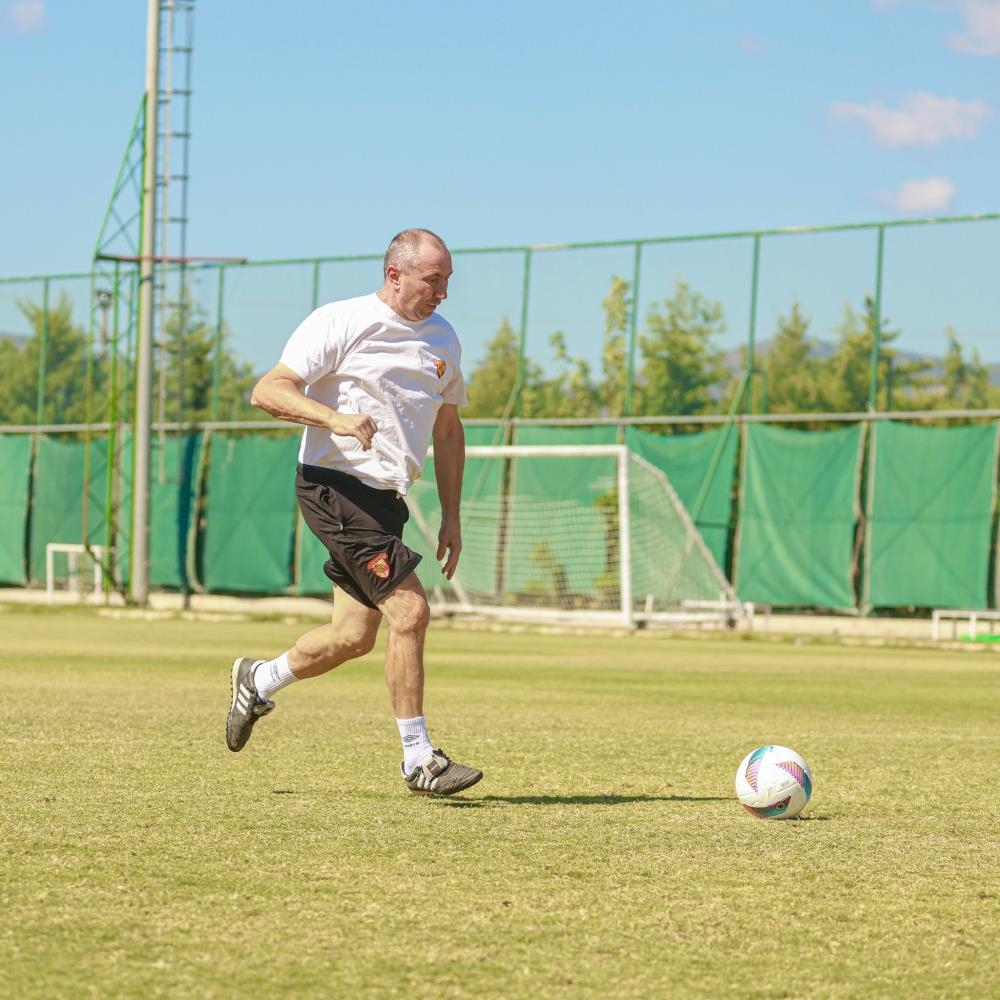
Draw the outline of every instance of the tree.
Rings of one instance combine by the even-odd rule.
[[[823,391],[832,410],[840,412],[861,412],[869,407],[872,345],[877,317],[874,299],[866,295],[861,313],[846,304],[842,321],[837,330],[839,341],[836,353],[820,368],[823,375]],[[880,326],[880,374],[877,404],[879,409],[912,407],[917,409],[927,401],[922,392],[929,384],[927,373],[931,365],[925,360],[906,360],[891,346],[901,332],[889,329],[889,320],[883,316]]]
[[[1000,405],[1000,389],[991,385],[988,368],[982,362],[977,349],[972,348],[968,359],[954,329],[949,326],[945,329],[948,345],[943,362],[941,392],[936,401],[941,408],[954,408],[969,409],[988,408]]]
[[[598,389],[602,413],[606,416],[624,415],[628,364],[626,331],[635,303],[629,296],[632,287],[630,282],[619,276],[613,276],[608,294],[602,303],[605,315],[602,366],[604,379]]]
[[[71,301],[65,293],[61,293],[58,303],[49,309],[44,355],[44,402],[41,417],[43,423],[71,423],[84,421],[86,413],[86,334],[73,322]],[[15,424],[32,424],[36,422],[39,369],[42,361],[42,344],[45,327],[45,309],[34,302],[19,302],[18,306],[30,325],[31,335],[23,348],[18,348],[8,342],[0,343],[0,421]]]
[[[164,417],[169,421],[201,422],[211,418],[215,354],[215,330],[199,311],[177,307],[168,315],[162,335],[166,348],[162,359],[154,356],[153,393],[163,387]],[[44,356],[44,394],[42,423],[82,423],[88,419],[88,389],[87,334],[72,321],[72,302],[64,293],[49,311]],[[23,424],[35,424],[45,313],[42,307],[31,302],[19,304],[33,332],[21,350],[8,342],[0,342],[0,422]],[[254,377],[252,369],[224,347],[219,362],[219,419],[247,419],[257,417],[248,400]],[[90,420],[100,422],[109,418],[110,357],[96,347],[90,362]],[[119,358],[118,391],[130,385],[134,378],[130,360]],[[132,420],[131,410],[118,413],[119,419]],[[134,403],[134,389],[129,389],[129,407]],[[154,399],[153,420],[160,416]]]
[[[646,415],[672,414],[695,415],[712,412],[716,407],[716,400],[722,393],[728,376],[721,351],[716,349],[714,340],[725,328],[722,304],[705,298],[682,281],[678,281],[674,295],[661,305],[653,304],[647,317],[646,331],[639,339],[642,366],[638,386],[639,412]]]
[[[161,406],[154,407],[158,418],[161,411],[166,421],[197,422],[212,419],[215,370],[216,331],[202,311],[186,303],[175,306],[167,316],[161,336],[164,350],[154,356],[153,388],[162,395]],[[226,347],[228,331],[224,326],[219,371],[219,403],[218,418],[224,420],[258,419],[259,415],[250,405],[249,398],[255,379],[251,366],[238,360]]]
[[[823,390],[822,364],[814,355],[814,344],[807,335],[810,321],[802,312],[799,303],[794,301],[787,316],[778,315],[776,330],[762,367],[766,377],[767,408],[770,412],[789,413],[817,411],[825,409],[827,405]]]
[[[484,357],[470,375],[467,391],[470,404],[463,411],[465,416],[472,418],[498,418],[509,414],[508,408],[517,378],[519,349],[517,334],[505,316],[494,338],[488,343]]]
[[[600,406],[599,391],[592,378],[590,365],[585,360],[573,357],[568,350],[565,334],[558,330],[549,339],[559,371],[554,377],[547,379],[535,378],[527,389],[524,410],[524,416],[550,417],[585,417],[598,415]]]

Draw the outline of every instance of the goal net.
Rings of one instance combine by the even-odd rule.
[[[463,549],[457,573],[450,583],[440,575],[435,558],[440,512],[431,459],[424,478],[415,484],[408,498],[411,515],[404,540],[425,557],[419,572],[437,610],[474,613],[511,619],[595,621],[626,624],[719,619],[720,612],[740,614],[737,598],[664,473],[623,446],[489,446],[468,448],[462,511]]]

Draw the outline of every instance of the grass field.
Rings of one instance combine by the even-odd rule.
[[[409,797],[397,777],[398,744],[376,654],[282,693],[243,754],[230,755],[223,740],[232,657],[279,653],[303,626],[273,621],[112,620],[88,613],[4,611],[0,893],[0,992],[11,997],[921,997],[1000,996],[999,663],[997,655],[760,642],[498,634],[431,627],[427,711],[431,733],[454,757],[483,767],[486,779],[458,800]],[[733,798],[733,775],[741,756],[763,741],[791,744],[812,764],[816,789],[804,821],[754,821]]]

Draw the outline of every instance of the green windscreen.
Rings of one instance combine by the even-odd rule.
[[[863,430],[860,424],[826,432],[806,432],[754,424],[746,426],[735,577],[737,592],[743,600],[779,605],[847,608],[856,605],[852,579],[852,557],[858,510],[858,483]]]
[[[324,546],[312,532],[299,513],[296,517],[296,580],[295,589],[297,594],[313,596],[328,596],[331,591],[332,583],[323,571],[323,565],[329,558],[329,554]]]
[[[149,578],[152,585],[179,588],[187,583],[187,559],[193,512],[204,441],[201,433],[165,438],[162,444],[155,436],[152,444],[150,502]]]
[[[685,435],[659,435],[633,427],[626,429],[625,443],[634,452],[664,472],[686,508],[718,565],[725,571],[730,522],[732,517],[732,487],[736,463],[738,436],[735,427],[731,427]],[[700,498],[700,510],[696,510]]]
[[[570,607],[615,608],[620,600],[619,583],[613,557],[617,542],[612,542],[610,532],[617,534],[617,465],[615,457],[576,456],[562,459],[518,457],[513,461],[502,562],[503,593],[517,595],[517,603],[558,603]]]
[[[464,428],[466,446],[488,446],[504,444],[504,432],[500,423],[483,423],[474,425],[466,424]]]
[[[462,601],[475,595],[495,593],[497,585],[497,559],[504,460],[467,457],[463,481],[461,518],[464,547],[454,581],[448,582],[441,573],[436,557],[437,539],[441,516],[436,483],[434,458],[428,458],[422,478],[413,484],[407,502],[411,515],[404,531],[404,543],[424,557],[416,572],[427,591],[449,601]],[[502,426],[496,423],[465,426],[466,446],[485,446],[503,444]]]
[[[50,543],[81,544],[84,516],[83,485],[86,445],[81,441],[69,441],[43,437],[38,440],[35,463],[34,484],[31,509],[30,556],[30,577],[35,582],[44,583],[46,572],[46,546]],[[104,545],[104,506],[106,491],[106,441],[100,440],[91,443],[87,521],[88,543]]]
[[[934,607],[985,608],[987,603],[991,526],[995,495],[998,429],[996,425],[949,428],[927,428],[887,422],[874,428],[866,559],[867,571],[866,603],[875,607]]]
[[[578,457],[557,459],[516,457],[511,463],[511,484],[499,562],[499,592],[517,596],[517,602],[561,603],[568,606],[616,607],[620,599],[617,575],[609,563],[609,529],[617,517],[616,461],[613,457]],[[616,427],[590,427],[526,425],[517,427],[513,443],[524,446],[564,446],[616,444]]]
[[[203,543],[202,581],[207,590],[271,593],[285,592],[291,584],[291,562],[295,512],[294,472],[299,441],[294,437],[271,437],[216,434],[210,440],[205,511],[206,525]]]
[[[24,585],[27,581],[25,567],[25,534],[29,497],[29,476],[31,449],[31,439],[27,433],[0,437],[0,584]]]
[[[524,446],[539,446],[613,445],[617,443],[617,428],[612,426],[597,426],[523,425],[516,428],[513,444]]]
[[[473,591],[477,594],[495,593],[497,577],[497,547],[500,519],[500,498],[504,461],[497,458],[466,458],[463,482],[461,517],[463,549],[454,583],[450,584],[441,573],[436,557],[437,538],[441,522],[441,511],[437,493],[434,458],[427,461],[423,477],[413,485],[407,499],[410,516],[404,531],[404,543],[424,557],[417,569],[418,576],[428,592],[440,587],[449,600],[462,600],[464,591]]]

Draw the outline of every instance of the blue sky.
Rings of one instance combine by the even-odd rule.
[[[404,225],[429,225],[456,247],[616,239],[1000,210],[1000,0],[842,0],[838,2],[536,2],[408,4],[199,2],[195,18],[190,253],[265,258],[377,252]],[[0,159],[0,275],[85,270],[143,85],[145,5],[137,0],[0,0],[0,86],[4,154]],[[995,274],[1000,225],[990,223],[926,246],[917,236],[892,259],[917,263],[886,308],[913,329],[913,345],[938,334],[937,295],[921,304],[922,273],[950,267],[964,307],[939,319],[964,323],[966,338],[992,357],[992,303],[967,304]],[[817,334],[846,300],[857,301],[872,271],[871,241],[767,249],[762,266],[762,330],[793,296],[814,291]],[[726,301],[733,339],[744,335],[746,250],[720,248],[717,256],[664,260],[659,293],[681,272]],[[559,323],[559,295],[539,287],[537,330]],[[496,272],[511,290],[495,294],[505,315],[515,310],[519,273],[503,264]],[[628,254],[593,263],[596,303],[607,272],[632,266]],[[275,328],[295,322],[298,304],[274,315]],[[469,299],[490,278],[468,270]]]

